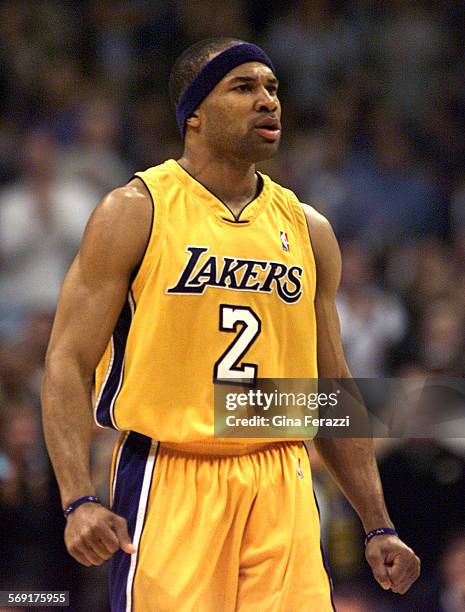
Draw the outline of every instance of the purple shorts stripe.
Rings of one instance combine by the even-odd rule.
[[[128,294],[128,298],[120,314],[112,335],[113,347],[113,361],[108,375],[102,388],[97,402],[96,411],[96,419],[98,424],[105,427],[116,428],[114,421],[112,417],[113,407],[122,385],[123,379],[124,360],[127,340],[128,335],[133,315],[133,310],[131,306],[134,302],[131,294]]]
[[[336,612],[336,608],[334,600],[334,588],[332,576],[330,566],[326,556],[320,535],[320,547],[324,568],[327,574],[329,582],[330,589],[331,603],[334,611]],[[317,498],[314,489],[313,494],[316,506],[318,513],[319,518],[320,516],[320,511]],[[306,445],[302,443],[306,451],[309,463],[310,463],[310,459]]]
[[[133,542],[136,529],[136,521],[141,499],[141,494],[146,474],[146,467],[152,445],[152,440],[144,435],[134,432],[130,432],[124,444],[119,463],[112,509],[117,514],[124,517],[127,521],[129,535]],[[112,556],[110,564],[110,596],[112,612],[125,612],[132,609],[132,602],[127,602],[127,586],[131,563],[131,555],[125,553],[120,549]],[[144,505],[145,500],[141,500]]]

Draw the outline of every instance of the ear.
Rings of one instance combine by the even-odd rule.
[[[200,124],[200,119],[198,111],[194,111],[191,116],[186,119],[186,125],[187,125],[194,128],[198,128]]]

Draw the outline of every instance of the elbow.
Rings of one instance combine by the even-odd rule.
[[[59,347],[50,346],[47,352],[45,360],[44,374],[42,384],[42,397],[51,389],[63,387],[70,381],[78,381],[85,387],[90,390],[92,388],[94,377],[94,368],[87,366],[83,360],[79,359],[79,355],[74,351],[67,350]]]

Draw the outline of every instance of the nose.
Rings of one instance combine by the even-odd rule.
[[[264,87],[260,88],[260,89],[255,102],[255,107],[257,111],[264,112],[272,112],[276,110],[278,105],[278,101],[276,95],[271,93]]]

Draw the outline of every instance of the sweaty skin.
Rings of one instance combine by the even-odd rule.
[[[48,449],[59,485],[63,509],[78,497],[96,494],[90,477],[89,458],[93,424],[91,394],[94,371],[108,343],[125,300],[132,273],[143,257],[151,226],[152,206],[149,195],[139,178],[112,192],[103,199],[92,215],[85,232],[79,253],[67,274],[60,297],[48,351],[42,393],[44,431]],[[281,109],[277,94],[277,81],[269,68],[255,61],[236,67],[221,80],[188,120],[184,152],[179,162],[189,173],[217,196],[237,215],[255,197],[257,182],[254,163],[275,155],[279,142]],[[318,334],[318,366],[321,377],[351,377],[343,354],[335,302],[341,267],[338,245],[328,221],[309,206],[304,205],[317,267],[316,313]],[[336,481],[359,515],[366,530],[392,525],[386,509],[371,439],[321,439],[315,441],[316,447]],[[85,503],[68,517],[65,533],[65,543],[70,554],[83,565],[100,565],[120,548],[129,553],[135,552],[128,535],[125,519],[97,504]],[[383,587],[403,594],[419,576],[420,563],[414,553],[396,536],[380,536],[372,539],[366,548],[366,556],[376,579]],[[275,134],[270,134],[260,126],[269,119],[274,125]]]

